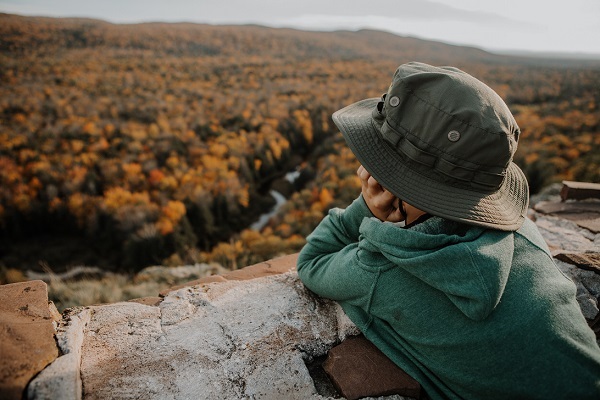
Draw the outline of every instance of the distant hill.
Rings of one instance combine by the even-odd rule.
[[[538,52],[523,50],[508,50],[502,51],[495,52],[496,54],[505,55],[516,57],[537,58],[547,59],[551,59],[578,60],[588,61],[592,62],[596,61],[600,61],[600,53],[569,52]]]
[[[526,52],[521,51],[494,53],[473,47],[453,45],[435,41],[402,36],[386,32],[367,29],[356,31],[337,31],[329,32],[307,31],[285,28],[272,28],[254,25],[215,25],[188,23],[164,23],[114,24],[100,20],[81,18],[65,18],[31,17],[0,13],[0,53],[41,53],[45,54],[79,48],[97,48],[117,50],[137,50],[177,56],[229,56],[236,57],[256,55],[302,59],[309,58],[320,58],[336,60],[368,59],[398,63],[414,60],[435,64],[462,66],[477,64],[512,64],[569,67],[576,65],[600,67],[600,55]]]
[[[433,41],[401,36],[374,30],[319,32],[248,25],[240,26],[217,26],[202,24],[174,23],[113,24],[103,21],[90,19],[27,17],[0,13],[0,52],[19,53],[30,53],[34,52],[49,53],[80,48],[133,49],[150,51],[160,54],[196,56],[228,55],[232,56],[259,55],[278,57],[346,59],[373,59],[400,62],[407,60],[420,60],[425,62],[461,65],[476,63],[501,63],[506,60],[506,56],[497,55],[476,48],[456,46]]]

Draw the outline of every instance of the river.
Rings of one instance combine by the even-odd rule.
[[[260,231],[279,210],[283,206],[287,200],[282,194],[274,190],[270,190],[269,193],[274,199],[276,203],[268,212],[262,214],[257,221],[253,223],[249,228],[253,230]],[[292,184],[297,180],[300,175],[300,171],[295,170],[290,172],[285,175],[285,179]]]

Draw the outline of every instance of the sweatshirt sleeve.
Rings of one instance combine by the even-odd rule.
[[[361,195],[347,209],[332,209],[329,213],[311,234],[307,237],[307,243],[300,253],[298,258],[297,267],[298,275],[308,289],[321,296],[338,301],[347,301],[360,303],[364,301],[364,296],[368,296],[372,288],[373,273],[361,268],[357,257],[360,225],[365,217],[373,217]]]

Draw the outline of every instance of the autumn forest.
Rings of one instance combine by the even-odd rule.
[[[323,33],[247,26],[214,26],[191,24],[159,24],[115,25],[96,20],[35,18],[0,14],[0,268],[37,269],[47,266],[59,271],[74,265],[94,265],[116,271],[135,271],[150,265],[179,265],[211,261],[233,269],[301,249],[306,237],[331,207],[344,207],[358,195],[357,163],[330,118],[334,111],[359,99],[381,96],[398,64],[414,60],[440,65],[455,65],[487,83],[506,100],[522,130],[516,161],[527,174],[532,193],[563,179],[600,182],[600,62],[500,56],[472,48],[460,47],[373,31]],[[250,225],[274,206],[271,189],[282,193],[288,200],[263,228],[253,230]],[[289,172],[295,172],[295,180],[285,179]]]

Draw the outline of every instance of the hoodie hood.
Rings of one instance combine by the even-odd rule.
[[[361,236],[360,246],[366,250],[380,252],[398,268],[402,268],[427,284],[444,293],[455,306],[470,319],[483,320],[492,312],[501,299],[511,268],[514,249],[513,233],[487,229],[448,220],[437,217],[433,217],[409,229],[404,229],[392,223],[385,223],[373,218],[364,219],[360,229]]]

